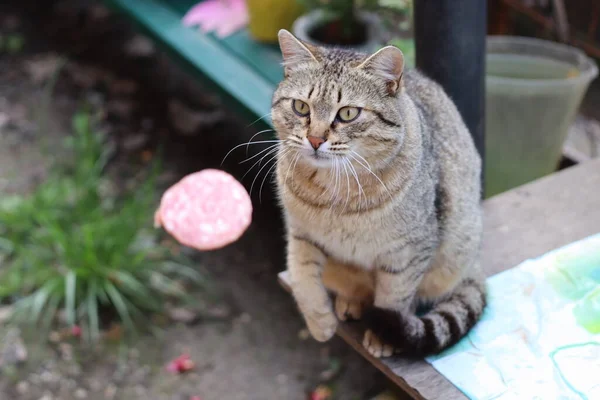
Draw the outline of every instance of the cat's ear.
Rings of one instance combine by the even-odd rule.
[[[297,66],[303,63],[310,62],[318,62],[316,55],[316,48],[299,40],[287,30],[281,29],[278,34],[279,42],[283,58],[283,64],[286,76],[291,71]]]
[[[401,80],[404,68],[404,56],[399,48],[392,46],[386,46],[375,53],[362,62],[358,67],[370,72],[374,75],[384,79],[387,83],[390,94],[395,95],[401,87]]]

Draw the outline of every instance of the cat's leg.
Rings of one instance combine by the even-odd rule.
[[[364,306],[362,302],[352,298],[349,298],[338,295],[336,295],[335,300],[335,312],[338,319],[342,321],[345,321],[349,319],[354,320],[358,320],[361,318]]]
[[[348,319],[352,319],[357,320],[361,318],[364,307],[373,303],[374,284],[374,274],[370,271],[365,270],[329,259],[326,264],[322,275],[322,279],[326,288],[335,294],[335,312],[338,319],[344,321]]]
[[[405,316],[404,320],[408,321],[412,320],[415,312],[415,298],[420,283],[434,256],[433,245],[419,249],[413,249],[405,248],[402,257],[394,257],[383,261],[377,270],[376,277],[374,308],[390,313],[393,319],[397,315]],[[369,328],[364,334],[363,345],[373,357],[385,357],[390,356],[395,352],[399,352],[403,349],[397,349],[382,340]],[[387,323],[384,321],[376,321],[380,330],[382,325]],[[390,330],[391,329],[396,321],[389,321]],[[372,319],[367,316],[368,322]]]
[[[295,299],[311,334],[315,339],[322,342],[326,341],[332,337],[337,327],[338,321],[334,314],[330,298],[323,284],[321,274],[327,258],[323,251],[309,240],[297,235],[289,235],[287,264],[291,280],[291,288]]]

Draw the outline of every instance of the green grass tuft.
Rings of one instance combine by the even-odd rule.
[[[85,336],[91,343],[100,339],[101,329],[111,317],[121,323],[127,336],[135,335],[139,326],[147,326],[150,315],[163,311],[163,306],[167,300],[186,300],[184,282],[201,283],[203,278],[196,270],[175,261],[168,250],[158,244],[158,233],[152,227],[153,214],[156,206],[155,178],[159,168],[156,163],[141,184],[133,191],[121,195],[106,193],[110,183],[104,171],[111,153],[101,133],[95,131],[92,119],[88,113],[80,112],[73,119],[73,135],[67,139],[73,159],[54,168],[45,182],[41,184],[28,196],[16,196],[0,199],[0,302],[15,302],[13,317],[16,322],[30,324],[48,331],[60,311],[65,314],[68,325],[81,325]]]

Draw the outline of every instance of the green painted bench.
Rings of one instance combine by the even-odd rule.
[[[184,15],[194,5],[200,0],[104,0],[110,7],[126,16],[133,21],[146,33],[183,64],[192,73],[202,79],[204,84],[220,96],[229,105],[249,120],[265,117],[264,123],[270,124],[270,120],[266,117],[270,112],[271,97],[276,85],[283,78],[283,70],[281,66],[281,57],[277,46],[258,43],[251,39],[245,29],[222,40],[212,34],[204,34],[193,28],[184,27],[181,21]]]

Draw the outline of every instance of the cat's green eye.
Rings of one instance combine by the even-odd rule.
[[[337,117],[340,121],[345,122],[350,122],[356,119],[360,114],[361,113],[361,109],[357,107],[342,107],[338,112]]]
[[[300,100],[293,100],[292,105],[293,111],[298,115],[303,117],[308,116],[310,112],[310,108],[307,103],[304,102]]]

